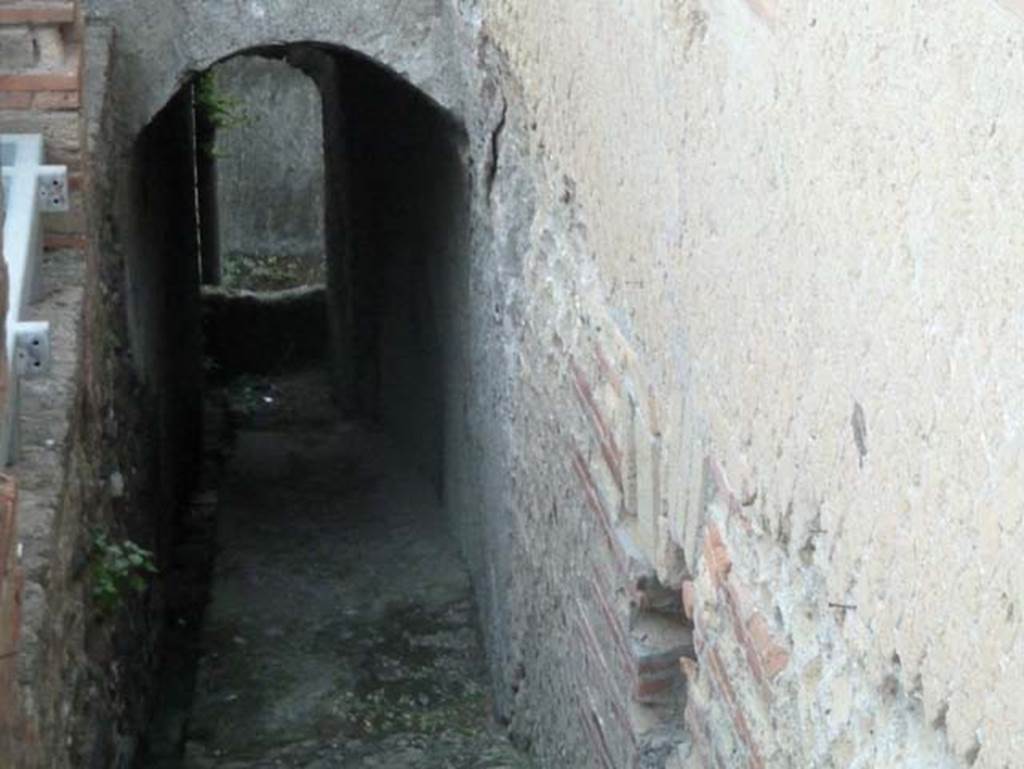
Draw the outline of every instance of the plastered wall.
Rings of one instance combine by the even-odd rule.
[[[609,355],[613,372],[629,381],[628,396],[608,395],[610,431],[624,437],[635,415],[656,419],[653,456],[633,463],[659,476],[640,544],[666,576],[679,565],[666,556],[677,545],[685,559],[685,590],[696,627],[687,719],[696,740],[686,766],[1016,766],[1024,750],[1024,666],[1021,661],[1022,383],[1021,165],[1024,24],[1011,3],[842,2],[827,0],[697,0],[543,3],[483,2],[485,27],[521,85],[533,149],[545,168],[546,206],[568,205],[577,221],[595,282],[562,298],[577,308]]]

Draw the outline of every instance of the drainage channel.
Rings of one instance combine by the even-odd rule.
[[[338,419],[330,403],[324,373],[312,371],[275,378],[240,380],[222,396],[235,424],[216,493],[202,493],[184,525],[172,596],[171,639],[166,655],[160,705],[141,765],[149,769],[311,769],[381,767],[493,769],[528,766],[490,720],[488,688],[469,579],[430,486],[410,471],[383,435],[367,426]],[[218,429],[209,429],[209,467],[217,468]]]

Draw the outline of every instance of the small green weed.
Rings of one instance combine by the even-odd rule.
[[[301,257],[267,253],[230,252],[223,255],[222,268],[222,284],[228,287],[245,289],[253,291],[274,291],[301,286],[323,284],[325,280],[325,265],[322,259],[314,263]]]
[[[250,117],[239,100],[218,90],[214,73],[210,69],[197,77],[195,89],[196,102],[207,118],[217,129],[228,129],[243,125],[251,121]]]
[[[210,69],[196,77],[194,94],[198,111],[202,113],[216,131],[228,130],[251,123],[251,118],[245,109],[241,101],[218,90],[214,73]],[[222,157],[215,145],[215,138],[209,142],[202,142],[200,150],[213,160]]]
[[[98,530],[93,533],[92,545],[93,597],[102,615],[109,616],[121,608],[129,592],[141,593],[147,588],[147,578],[157,572],[153,553],[128,540],[113,541],[105,531]]]

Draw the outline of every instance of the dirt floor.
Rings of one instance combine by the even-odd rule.
[[[232,387],[230,401],[237,427],[223,475],[214,530],[216,547],[208,604],[197,640],[199,661],[189,707],[182,696],[169,697],[154,729],[178,733],[153,736],[148,766],[164,769],[316,769],[411,768],[492,769],[528,766],[490,720],[485,671],[468,576],[443,522],[434,491],[407,468],[383,435],[365,426],[337,420],[320,373],[271,380],[245,380]],[[168,686],[191,689],[189,671],[179,667]]]

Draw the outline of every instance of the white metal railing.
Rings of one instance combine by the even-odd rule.
[[[23,320],[27,307],[38,298],[39,289],[38,276],[42,255],[41,213],[68,210],[66,167],[43,165],[43,141],[40,135],[0,135],[0,170],[4,191],[3,256],[7,262],[9,291],[6,319],[6,346],[9,377],[5,406],[0,424],[0,459],[5,464],[11,464],[17,456],[20,394],[20,379],[47,374],[50,364],[49,323]]]

